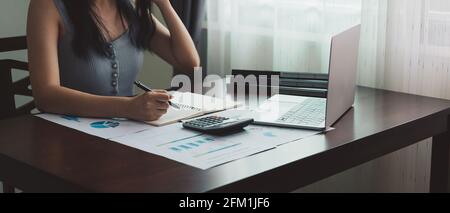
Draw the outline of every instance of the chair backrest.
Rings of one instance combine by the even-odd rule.
[[[28,77],[21,79],[13,83],[12,72],[15,70],[19,70],[28,71],[28,63],[26,62],[9,59],[0,59],[0,119],[21,115],[26,114],[30,114],[35,107],[34,100],[19,107],[16,106],[15,99],[15,95],[19,95],[32,97],[30,78]],[[0,38],[0,53],[23,50],[27,50],[27,44],[25,35],[20,37]]]

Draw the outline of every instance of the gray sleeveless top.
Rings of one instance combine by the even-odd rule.
[[[91,94],[105,96],[133,96],[133,85],[142,66],[143,62],[143,51],[135,47],[131,42],[129,32],[127,31],[115,40],[108,43],[109,54],[108,58],[97,53],[93,50],[90,50],[87,59],[77,57],[72,47],[72,42],[74,35],[74,29],[64,4],[62,0],[53,0],[57,8],[64,23],[64,27],[65,31],[63,37],[60,38],[58,44],[58,54],[61,86],[84,92]]]

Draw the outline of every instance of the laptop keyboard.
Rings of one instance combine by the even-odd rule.
[[[293,124],[303,126],[309,126],[313,127],[321,125],[325,121],[326,107],[326,100],[324,99],[308,98],[308,99],[299,104],[293,108],[288,112],[278,119],[277,122],[284,123]]]

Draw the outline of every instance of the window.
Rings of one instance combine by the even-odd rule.
[[[361,17],[361,0],[215,0],[208,2],[208,53],[208,70],[221,70],[221,74],[226,74],[232,69],[248,69],[302,72],[328,72],[328,66],[331,36],[353,25],[360,23]]]

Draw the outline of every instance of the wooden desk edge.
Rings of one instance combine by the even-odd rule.
[[[419,120],[410,122],[381,133],[373,135],[333,149],[334,152],[331,161],[329,156],[325,157],[329,153],[322,153],[303,159],[291,163],[243,180],[214,189],[208,192],[253,192],[257,193],[266,192],[273,192],[277,193],[284,192],[291,192],[352,168],[388,154],[392,153],[431,137],[442,137],[439,141],[441,146],[448,149],[439,149],[439,154],[433,163],[438,162],[432,169],[436,171],[436,175],[439,175],[438,180],[433,181],[440,191],[438,192],[447,192],[442,190],[443,185],[448,187],[449,181],[449,152],[450,154],[448,135],[448,124],[450,117],[450,108],[434,115],[425,117]],[[372,146],[378,146],[378,151],[367,154],[366,152],[352,152],[365,143],[371,143]],[[398,140],[398,132],[410,132],[414,133],[410,135],[393,149],[388,147],[394,141]],[[321,168],[317,175],[305,174],[296,174],[291,171],[313,171],[318,169],[316,168]],[[289,181],[272,181],[283,179],[281,176],[287,176],[291,179],[295,179],[295,184],[290,184]],[[435,123],[439,123],[440,129],[431,128],[427,128],[426,132],[420,131],[425,126],[431,126],[436,127]],[[344,159],[339,156],[351,156],[356,154],[357,156],[351,159],[347,158]],[[263,184],[271,180],[272,184]],[[336,162],[343,165],[335,166]],[[334,162],[333,166],[328,162]],[[357,157],[357,162],[354,161]]]

